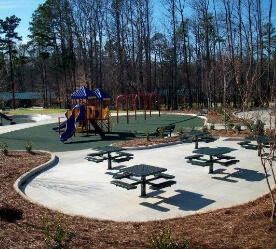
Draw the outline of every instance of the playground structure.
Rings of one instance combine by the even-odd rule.
[[[94,128],[94,132],[99,134],[103,139],[106,132],[110,132],[110,114],[109,110],[110,100],[110,96],[102,90],[98,89],[92,91],[86,87],[82,87],[75,92],[71,94],[71,99],[73,102],[74,106],[71,110],[67,110],[65,114],[66,120],[62,124],[59,116],[59,123],[58,127],[53,128],[53,130],[58,130],[60,134],[60,141],[64,142],[71,138],[76,133],[82,133],[86,132],[89,135],[91,124]],[[65,128],[65,132],[61,133],[61,129]]]
[[[119,95],[116,99],[117,120],[117,123],[119,123],[119,101],[124,98],[125,102],[126,112],[127,123],[129,123],[129,106],[131,98],[133,101],[134,116],[135,120],[137,119],[137,100],[138,100],[143,104],[144,117],[146,121],[147,113],[147,102],[148,104],[150,118],[152,114],[153,103],[153,98],[155,98],[155,103],[157,104],[157,108],[160,118],[161,102],[161,98],[158,93],[138,93],[136,94],[125,94]],[[141,98],[142,98],[142,102],[141,102]],[[148,102],[147,101],[148,98]]]

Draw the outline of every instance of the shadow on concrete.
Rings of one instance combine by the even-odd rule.
[[[200,210],[216,201],[209,199],[203,197],[203,195],[196,193],[183,190],[176,190],[177,194],[173,196],[166,198],[159,196],[161,195],[156,195],[156,197],[154,197],[152,193],[151,193],[146,196],[156,198],[157,200],[155,203],[143,202],[139,204],[162,212],[167,212],[171,209],[161,206],[165,204],[176,206],[181,210],[186,211],[196,211]],[[157,194],[159,194],[165,191],[161,191]]]
[[[235,183],[239,181],[236,179],[243,179],[247,181],[253,182],[257,181],[261,181],[265,178],[265,174],[259,172],[255,170],[246,169],[242,168],[234,168],[236,171],[232,173],[228,173],[224,171],[226,171],[226,169],[219,169],[214,172],[215,174],[219,174],[223,175],[224,174],[226,176],[216,176],[212,177],[212,179],[221,180]]]

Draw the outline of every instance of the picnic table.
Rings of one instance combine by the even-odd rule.
[[[207,147],[203,147],[193,151],[193,153],[198,154],[186,157],[190,163],[197,165],[204,166],[209,166],[209,173],[212,174],[213,172],[213,165],[214,163],[218,163],[222,165],[227,166],[237,163],[240,160],[236,160],[234,157],[230,156],[226,156],[225,154],[229,153],[237,149],[235,149],[227,147],[219,147],[211,148]],[[209,156],[209,160],[202,158],[205,155]]]
[[[251,136],[245,137],[245,141],[238,143],[244,148],[249,149],[258,150],[258,156],[261,156],[261,152],[263,147],[269,145],[271,143],[275,143],[275,139],[274,139],[271,137],[265,136],[261,136],[262,135],[258,136]],[[252,141],[256,141],[258,143],[256,144],[252,144]]]
[[[133,154],[124,152],[121,152],[125,150],[125,149],[121,147],[113,146],[105,146],[103,147],[97,147],[93,149],[97,151],[98,152],[95,152],[87,154],[86,159],[90,161],[99,162],[106,160],[108,161],[108,169],[112,169],[112,161],[117,162],[127,161],[133,158]]]
[[[145,164],[138,164],[140,165],[136,165],[129,167],[120,169],[121,175],[120,173],[118,178],[117,179],[129,178],[133,180],[133,183],[128,183],[117,180],[114,180],[110,182],[115,185],[121,187],[128,189],[132,189],[137,188],[137,185],[141,184],[141,196],[146,196],[146,184],[149,184],[151,189],[156,190],[171,186],[172,185],[176,183],[175,181],[169,180],[174,178],[174,176],[162,173],[168,170],[167,169],[159,167],[149,165]],[[158,183],[154,183],[153,181],[159,179],[166,179],[166,181],[164,182]],[[133,177],[137,177],[141,179],[137,180]],[[154,176],[153,177],[148,179],[146,178],[150,176]]]
[[[194,137],[195,147],[195,149],[198,149],[198,143],[201,139],[202,141],[204,140],[203,137],[204,137],[208,134],[210,133],[202,131],[196,130],[192,130],[190,131],[185,133],[186,137],[187,135],[187,140],[190,137]]]

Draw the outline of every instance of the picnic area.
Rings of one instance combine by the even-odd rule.
[[[66,195],[70,194],[75,203],[82,201],[82,205],[62,204],[73,208],[68,212],[60,205],[65,199],[51,201],[51,196],[56,198],[59,196],[51,194],[46,198],[40,195],[40,201],[48,199],[49,203],[37,203],[37,200],[33,199],[36,204],[31,204],[31,209],[24,208],[24,220],[30,220],[33,214],[37,215],[36,219],[31,221],[38,224],[43,216],[54,217],[61,217],[64,222],[70,229],[79,235],[73,240],[74,247],[84,246],[90,244],[96,246],[102,243],[102,248],[108,247],[109,243],[118,248],[149,247],[150,243],[149,237],[165,229],[172,231],[176,240],[180,242],[185,234],[194,248],[206,248],[206,244],[214,249],[221,239],[208,232],[209,231],[221,229],[221,222],[209,224],[206,219],[212,220],[216,217],[221,220],[225,220],[224,231],[229,231],[229,236],[223,238],[225,248],[233,248],[233,238],[239,236],[235,229],[245,227],[240,220],[236,219],[237,212],[242,212],[241,217],[246,217],[252,212],[252,208],[256,208],[255,202],[249,202],[244,210],[244,205],[233,208],[224,207],[220,211],[211,212],[213,205],[219,202],[213,197],[232,196],[225,191],[230,191],[229,185],[234,186],[235,192],[240,193],[241,189],[237,189],[237,183],[242,183],[242,190],[252,189],[244,195],[248,196],[249,192],[257,192],[260,197],[268,191],[264,188],[263,194],[254,190],[248,185],[256,187],[263,179],[263,174],[257,170],[247,171],[235,164],[233,168],[221,167],[215,168],[215,174],[208,174],[208,167],[194,166],[186,162],[185,157],[193,154],[195,143],[181,143],[162,148],[160,155],[160,148],[150,149],[150,153],[146,150],[128,151],[133,155],[133,159],[123,162],[123,166],[131,166],[141,163],[141,159],[145,162],[154,162],[155,166],[167,169],[169,174],[175,176],[176,183],[162,190],[147,187],[147,195],[146,199],[140,197],[141,188],[129,189],[119,188],[110,182],[114,180],[113,176],[124,172],[120,171],[122,163],[112,162],[112,169],[108,170],[107,160],[98,163],[86,161],[87,154],[97,152],[94,145],[89,149],[83,149],[76,154],[63,151],[55,153],[59,159],[58,167],[55,166],[46,171],[46,178],[39,180],[39,177],[45,177],[44,173],[35,176],[32,181],[37,189],[49,191],[53,190]],[[98,198],[88,189],[94,189],[93,182],[99,194],[105,195],[103,191],[105,187],[113,190],[106,196],[109,203],[105,212],[102,205],[92,209],[91,217],[83,218],[90,215],[86,213],[71,213],[75,210],[80,210],[86,205],[91,207],[91,203],[85,204],[84,199],[76,199],[78,194],[84,195],[88,193],[92,194],[94,199]],[[258,208],[265,207],[265,211],[261,211],[262,215],[253,217],[259,217],[256,222],[263,222],[269,213],[269,206],[265,198],[258,199]],[[19,210],[30,203],[20,196],[8,202]],[[136,214],[130,219],[130,213],[133,209],[126,210],[121,208],[138,201],[139,219]],[[20,169],[17,177],[11,177],[15,180],[36,163],[29,159],[29,163]],[[87,185],[83,182],[79,185],[80,189],[75,188],[76,183],[70,182],[72,176],[87,181]],[[261,244],[261,240],[250,241],[253,235],[246,234],[247,242],[249,246]],[[237,141],[225,140],[229,147],[241,148]],[[117,197],[127,197],[126,204],[122,204],[122,207],[118,206],[118,202],[114,205],[109,204],[116,200],[123,203],[123,199]],[[222,196],[216,190],[220,181],[226,187],[222,191]],[[105,231],[107,240],[102,241],[100,229]],[[210,147],[217,147],[222,141],[218,140]],[[175,160],[172,158],[178,158],[176,168],[171,167]],[[233,199],[229,200],[229,207],[240,203],[233,203]],[[48,204],[53,202],[59,205],[49,208]],[[142,231],[147,231],[148,237],[141,236]],[[55,172],[60,174],[60,179],[53,177]],[[38,230],[35,234],[39,238],[43,236]],[[206,143],[200,142],[198,147],[205,147]],[[236,150],[231,156],[240,157]],[[118,215],[118,210],[122,210],[125,216]],[[95,217],[96,213],[106,215],[101,217]],[[205,189],[205,194],[200,193],[199,189]],[[19,199],[18,206],[14,205],[14,201]],[[203,176],[205,180],[198,179],[199,174]],[[61,179],[65,180],[65,185],[60,183]],[[85,242],[85,238],[91,238],[91,241]],[[114,210],[117,215],[110,217]],[[247,158],[238,158],[243,162]],[[209,197],[206,192],[214,194]],[[177,212],[170,216],[172,210]],[[24,191],[30,191],[26,188],[24,184]],[[256,234],[260,230],[254,228]],[[42,154],[38,153],[39,157],[43,158]],[[111,221],[117,219],[120,223]],[[230,219],[232,226],[228,227]],[[95,230],[91,235],[89,230]],[[34,240],[29,235],[28,240]],[[26,205],[19,205],[22,201]],[[67,168],[70,161],[71,167]],[[89,173],[83,169],[89,169]],[[213,181],[214,185],[208,185]],[[114,226],[120,228],[114,230]],[[92,180],[91,176],[97,177]],[[112,233],[110,237],[108,230]],[[45,159],[49,159],[49,154]],[[210,192],[210,188],[215,189]],[[144,222],[140,218],[148,221]],[[82,171],[83,176],[79,175]],[[263,212],[267,213],[264,217]],[[194,221],[197,225],[193,226]],[[199,187],[198,191],[195,187]],[[25,214],[28,210],[29,214]],[[28,229],[27,225],[24,229]]]

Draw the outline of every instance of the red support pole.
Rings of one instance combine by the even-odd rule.
[[[127,122],[129,121],[128,114],[128,96],[126,95],[120,95],[116,98],[116,102],[117,116],[117,123],[119,123],[119,99],[121,98],[125,98],[126,103],[127,115]]]
[[[136,112],[137,108],[136,101],[138,95],[136,94],[134,98],[134,111],[135,121],[137,117],[136,116]]]
[[[118,101],[120,97],[119,95],[116,99],[116,103],[117,117],[117,123],[119,123],[119,114],[118,116],[119,112],[118,107],[119,109],[118,105]]]
[[[144,117],[146,121],[146,95],[144,94],[142,94],[144,102]]]

